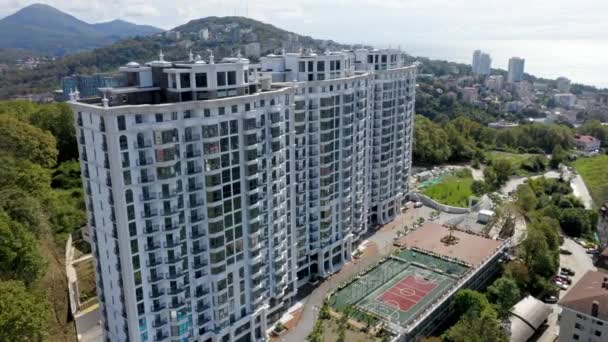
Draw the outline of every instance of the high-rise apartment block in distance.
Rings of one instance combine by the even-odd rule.
[[[571,80],[565,77],[558,77],[556,80],[556,87],[559,93],[568,93],[570,92],[571,84]]]
[[[479,75],[489,75],[491,71],[491,58],[489,54],[485,53],[480,50],[476,50],[473,55],[472,66],[472,73]]]
[[[370,224],[390,222],[398,213],[401,202],[408,190],[416,67],[404,65],[404,54],[395,50],[374,51],[360,50],[317,55],[311,52],[266,57],[256,68],[245,58],[203,59],[191,55],[187,62],[167,62],[161,54],[159,60],[142,65],[133,62],[120,69],[127,76],[127,87],[101,89],[105,97],[78,101],[74,94],[70,103],[74,111],[105,338],[111,341],[262,341],[266,330],[288,308],[300,285],[339,270],[351,257],[351,251]]]
[[[519,82],[523,80],[524,71],[525,59],[517,57],[513,57],[509,59],[508,68],[508,82]]]

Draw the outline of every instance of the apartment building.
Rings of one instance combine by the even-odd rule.
[[[288,306],[301,283],[333,273],[350,259],[351,250],[361,234],[366,231],[373,201],[370,191],[372,182],[374,122],[373,97],[379,75],[374,71],[355,71],[354,53],[332,53],[318,56],[308,53],[267,57],[275,63],[289,66],[275,75],[258,74],[245,58],[225,58],[216,62],[212,56],[206,61],[191,54],[187,62],[166,62],[161,53],[158,60],[141,65],[133,62],[119,69],[126,75],[127,87],[101,89],[104,98],[79,100],[73,93],[70,103],[74,111],[105,338],[110,341],[265,341],[265,332]],[[386,93],[396,105],[390,111],[394,130],[378,137],[391,136],[390,143],[379,148],[389,150],[387,171],[389,202],[401,202],[409,172],[411,132],[415,67],[402,66],[400,71],[386,70],[387,79],[412,90]]]
[[[562,310],[559,319],[559,341],[580,341],[597,342],[606,341],[606,336],[608,336],[608,275],[595,271],[588,271],[566,294],[560,301],[559,304]]]

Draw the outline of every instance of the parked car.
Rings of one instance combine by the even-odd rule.
[[[556,275],[554,279],[561,282],[566,284],[571,285],[572,281],[569,277],[561,275]]]
[[[550,304],[554,304],[558,302],[559,298],[557,296],[549,295],[545,295],[547,296],[543,297],[543,302]]]
[[[556,280],[552,283],[556,286],[562,290],[564,290],[564,291],[568,289],[568,285],[562,282]]]
[[[423,203],[421,202],[415,202],[414,204],[414,208],[419,208],[423,206]]]
[[[561,270],[560,274],[562,274],[568,276],[574,276],[575,274],[575,272],[571,269],[564,267],[562,267]]]
[[[559,250],[560,254],[568,255],[572,255],[572,252],[569,250],[565,249],[561,249]]]

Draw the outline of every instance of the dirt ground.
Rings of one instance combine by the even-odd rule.
[[[69,316],[69,306],[67,286],[67,280],[65,272],[64,255],[63,249],[59,248],[50,233],[40,239],[40,248],[41,252],[45,257],[48,263],[46,275],[40,280],[40,287],[46,294],[51,306],[52,314],[49,325],[49,333],[45,341],[54,342],[67,341],[71,342],[76,341],[76,335],[74,323]]]

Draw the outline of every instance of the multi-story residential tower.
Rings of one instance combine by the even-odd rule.
[[[370,165],[371,179],[370,184],[371,190],[369,220],[371,224],[385,224],[393,220],[399,213],[402,200],[409,191],[408,182],[410,173],[413,130],[416,66],[405,64],[405,54],[399,50],[390,49],[373,51],[361,50],[354,51],[356,70],[373,70],[373,96],[370,104],[371,118],[371,126],[368,136],[370,140]]]
[[[187,62],[168,62],[160,59],[143,65],[131,63],[120,69],[126,76],[128,87],[101,89],[104,98],[80,100],[71,95],[76,124],[105,335],[110,341],[264,341],[266,330],[286,308],[300,284],[314,276],[325,277],[349,261],[353,245],[367,228],[372,205],[400,201],[408,186],[411,128],[415,66],[405,67],[387,52],[387,66],[377,63],[355,68],[356,54],[360,53],[286,54],[265,59],[276,68],[271,74],[253,72],[247,59],[233,58],[206,62],[191,55]],[[379,161],[372,158],[373,138],[377,137]],[[387,220],[397,212],[377,208],[375,216],[385,210]],[[387,198],[372,193],[374,181]],[[380,61],[384,60],[380,52],[367,52]],[[376,115],[380,131],[374,133]],[[378,167],[378,176],[370,171]]]
[[[489,75],[491,70],[491,58],[489,54],[485,53],[480,50],[475,50],[473,55],[472,64],[472,73],[479,75]]]
[[[318,276],[326,276],[340,269],[345,261],[350,260],[353,244],[367,228],[369,180],[369,140],[367,136],[371,120],[369,106],[372,93],[373,75],[368,72],[355,72],[350,55],[344,52],[328,53],[320,55],[308,51],[303,53],[292,53],[266,57],[261,60],[262,73],[271,76],[274,82],[294,81],[296,91],[294,116],[292,120],[295,151],[294,175],[296,183],[295,202],[297,256],[298,264],[298,278],[301,283]]]
[[[509,59],[508,68],[508,82],[519,82],[523,80],[524,71],[525,59],[517,57],[513,57]]]

